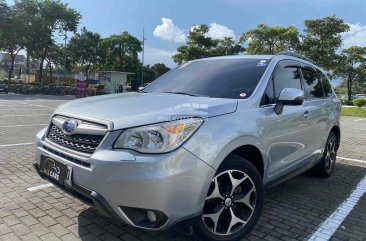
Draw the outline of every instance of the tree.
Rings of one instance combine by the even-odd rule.
[[[285,27],[279,26],[274,26],[272,27],[265,24],[259,24],[256,29],[249,30],[242,34],[240,38],[240,43],[249,42],[246,51],[250,54],[275,54],[282,51],[288,50],[292,50],[296,49],[299,44],[299,33],[296,27],[292,26]]]
[[[342,43],[342,39],[340,34],[349,30],[349,26],[341,19],[334,16],[332,16],[319,19],[309,20],[305,20],[305,30],[304,28],[305,35],[301,36],[302,38],[302,43],[298,50],[304,55],[315,61],[320,66],[327,70],[333,70],[336,63],[337,56],[336,51],[341,47]]]
[[[137,73],[140,63],[138,57],[138,52],[142,52],[142,47],[139,39],[138,39],[127,32],[123,32],[122,34],[118,35],[113,35],[107,38],[103,39],[100,45],[100,49],[101,61],[102,68],[114,71],[127,71]]]
[[[49,51],[48,51],[46,56],[45,59],[47,63],[47,66],[50,72],[50,83],[54,82],[53,81],[53,67],[57,67],[62,65],[63,63],[63,54],[64,50],[62,46],[55,44],[53,44],[53,45],[49,47]]]
[[[235,43],[231,38],[226,38],[222,40],[217,39],[213,39],[207,36],[209,29],[207,25],[202,24],[202,25],[192,27],[188,35],[188,39],[185,45],[179,46],[177,49],[177,53],[172,57],[174,62],[181,64],[188,61],[201,58],[232,54],[233,55],[239,54],[239,53],[244,51],[244,49],[239,43]]]
[[[151,65],[151,70],[155,73],[155,77],[157,78],[169,71],[171,69],[168,67],[164,65],[166,64],[161,63],[157,63],[152,66]]]
[[[39,67],[40,81],[42,81],[42,75],[44,63],[48,53],[54,45],[54,33],[62,33],[64,34],[69,31],[76,32],[81,16],[77,11],[68,7],[69,4],[63,3],[59,0],[15,0],[15,7],[22,15],[28,25],[29,31],[26,32],[29,34],[25,45],[29,53],[39,60]]]
[[[13,74],[15,57],[16,57],[20,50],[24,49],[24,41],[26,33],[26,28],[22,18],[14,8],[9,8],[6,13],[7,15],[2,17],[6,20],[3,24],[3,28],[0,34],[0,48],[4,51],[9,55],[11,60],[11,64],[8,73],[8,83],[10,83],[11,78]]]
[[[366,78],[366,47],[353,46],[347,49],[343,49],[339,59],[339,63],[337,64],[335,69],[334,74],[344,78],[347,86],[348,100],[352,100],[352,89],[354,82],[360,82],[362,85]]]
[[[75,64],[83,69],[86,77],[88,78],[89,74],[90,67],[97,64],[99,60],[99,45],[101,41],[101,36],[97,33],[89,32],[85,27],[81,29],[81,33],[77,33],[74,37],[72,37],[68,45],[68,52],[70,53],[72,60]]]
[[[9,16],[8,11],[9,13],[9,8],[5,1],[6,0],[0,0],[0,35],[1,33],[1,32],[5,30],[6,18]]]
[[[144,83],[149,83],[156,79],[157,77],[156,73],[154,71],[150,66],[151,65],[148,65],[144,66]]]

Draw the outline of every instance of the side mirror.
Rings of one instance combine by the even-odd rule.
[[[282,114],[284,104],[285,105],[302,105],[303,102],[305,97],[304,91],[298,89],[292,88],[286,88],[282,90],[278,98],[274,109],[276,114],[278,115]]]

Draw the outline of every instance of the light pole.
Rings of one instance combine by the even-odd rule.
[[[66,28],[65,28],[64,43],[64,48],[65,54],[64,59],[65,57],[64,62],[64,82],[66,78],[67,59],[67,48],[66,50],[67,46],[67,33]]]
[[[144,82],[144,44],[146,39],[144,33],[144,27],[143,25],[142,40],[142,57],[141,72],[141,87],[143,86]]]

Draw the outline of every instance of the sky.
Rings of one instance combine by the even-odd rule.
[[[175,52],[177,47],[183,44],[190,28],[195,25],[206,24],[210,26],[209,36],[215,38],[221,38],[228,36],[238,40],[243,32],[255,28],[258,23],[265,23],[271,26],[276,25],[286,26],[293,25],[297,27],[301,33],[305,19],[311,19],[334,15],[343,19],[346,23],[350,24],[351,30],[342,36],[344,40],[344,48],[356,44],[366,47],[366,1],[360,0],[178,0],[61,0],[81,13],[83,17],[79,28],[85,27],[89,30],[97,32],[103,37],[127,31],[142,40],[142,29],[145,28],[145,64],[163,63],[171,67],[176,66],[171,57]]]

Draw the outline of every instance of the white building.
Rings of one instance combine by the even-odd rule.
[[[127,72],[107,71],[102,71],[100,72],[99,73],[99,83],[104,85],[105,87],[105,91],[109,93],[119,93],[122,87],[122,92],[126,92],[127,82],[127,77],[128,75],[132,75],[135,73]]]

